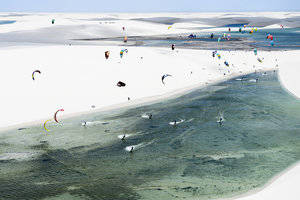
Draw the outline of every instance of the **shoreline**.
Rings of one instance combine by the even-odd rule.
[[[214,200],[242,200],[245,198],[250,198],[252,197],[253,199],[254,200],[257,198],[251,196],[254,195],[261,193],[260,192],[266,191],[264,190],[268,188],[273,185],[272,184],[276,183],[277,180],[285,176],[289,173],[297,169],[294,168],[300,167],[300,161],[297,161],[282,171],[276,174],[268,181],[262,186],[257,188],[253,190],[251,190],[247,192],[246,193],[231,197],[225,198],[219,198]]]
[[[265,57],[264,63],[259,63],[255,55],[249,51],[218,51],[222,55],[222,59],[212,58],[211,51],[205,50],[178,49],[174,52],[167,48],[128,47],[129,52],[122,60],[118,54],[120,47],[110,46],[105,47],[85,46],[42,46],[27,48],[10,48],[2,50],[1,59],[8,64],[3,73],[15,75],[11,76],[3,76],[2,83],[8,85],[3,92],[4,97],[2,107],[6,117],[0,120],[0,131],[16,128],[22,126],[39,125],[43,119],[51,119],[55,111],[63,107],[66,112],[61,114],[62,118],[136,105],[161,99],[171,96],[183,94],[193,89],[198,88],[212,84],[245,74],[273,69],[277,69],[274,60],[280,52],[260,51],[260,57]],[[37,80],[32,81],[31,73],[38,68],[42,73],[37,76]],[[165,74],[171,74],[173,78],[168,78],[166,86],[162,84],[161,77]],[[100,53],[104,52],[109,49],[113,54],[107,61]],[[123,81],[128,85],[123,88],[116,87],[116,81]],[[227,60],[230,64],[230,69],[223,63]],[[90,105],[95,105],[96,109],[92,109]],[[295,53],[287,52],[287,56]],[[19,60],[13,59],[20,56]],[[48,54],[53,55],[50,59]]]
[[[145,97],[127,102],[119,103],[111,105],[106,106],[92,110],[72,113],[60,117],[62,120],[80,116],[85,115],[93,114],[102,112],[113,111],[119,109],[129,109],[135,107],[143,106],[151,104],[159,103],[160,101],[172,99],[182,96],[197,90],[202,89],[209,86],[228,81],[228,80],[233,79],[238,77],[255,73],[255,71],[248,71],[248,72],[237,74],[233,74],[225,78],[221,78],[210,81],[212,82],[206,83],[200,82],[196,84],[186,87],[174,90],[161,95],[157,95]],[[0,128],[0,133],[2,132],[20,128],[27,128],[33,126],[37,126],[42,124],[49,118],[44,118],[46,119],[41,119],[29,122],[22,123],[10,126]],[[275,70],[278,71],[278,69],[274,68],[273,69],[263,70],[258,72],[266,72]]]

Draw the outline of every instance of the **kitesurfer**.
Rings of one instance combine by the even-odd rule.
[[[220,117],[218,122],[220,126],[221,125],[223,124],[223,119],[224,118]]]
[[[214,34],[212,33],[211,32],[210,38],[213,39],[214,38]]]
[[[128,152],[133,153],[134,147],[132,146],[130,151]]]
[[[121,139],[123,141],[124,141],[126,136],[125,133]]]

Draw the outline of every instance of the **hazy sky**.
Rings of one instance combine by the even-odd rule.
[[[217,11],[300,11],[300,0],[145,0],[91,0],[0,0],[0,12],[16,12],[20,11],[35,12],[194,12]]]

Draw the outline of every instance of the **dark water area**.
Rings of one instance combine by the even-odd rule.
[[[219,28],[228,28],[225,32],[220,32],[213,30],[210,32],[201,32],[201,29],[197,32],[175,35],[147,36],[128,36],[128,43],[123,43],[123,37],[113,38],[100,38],[78,39],[73,41],[80,42],[90,42],[97,41],[100,46],[102,41],[106,46],[110,42],[120,42],[120,46],[136,46],[159,47],[170,47],[173,43],[179,48],[203,49],[210,50],[252,50],[255,48],[262,50],[272,51],[273,50],[293,50],[300,49],[300,28],[276,29],[260,29],[252,34],[249,33],[250,29],[248,28],[240,32],[238,31],[241,24],[229,24]],[[271,41],[266,38],[268,33],[272,34],[274,39],[273,41],[274,45],[271,45]],[[231,35],[230,40],[228,40],[222,37],[224,33]],[[192,34],[196,36],[195,38],[188,38],[189,34]],[[211,33],[215,34],[213,38],[209,37]],[[204,29],[210,29],[208,26]],[[219,37],[222,39],[218,42]],[[232,30],[229,32],[229,27]]]
[[[255,46],[259,48],[269,48],[270,50],[275,49],[299,49],[300,47],[300,28],[278,29],[280,28],[277,29],[258,29],[258,31],[251,34],[249,34],[248,30],[247,32],[241,33],[237,31],[233,31],[230,33],[232,37],[235,37],[246,38],[251,41],[251,43]],[[266,39],[267,35],[267,33],[269,33],[273,35],[274,39],[274,46],[271,46],[270,42],[271,41]]]
[[[195,91],[177,98],[138,107],[86,115],[66,120],[59,126],[53,124],[48,127],[51,131],[45,134],[40,126],[0,133],[0,153],[9,152],[13,153],[28,152],[39,154],[30,159],[0,159],[0,199],[100,199],[110,200],[139,199],[211,199],[234,196],[262,186],[275,175],[300,159],[300,102],[281,88],[276,72],[268,72],[267,75],[251,74],[244,77],[243,81],[231,80]],[[148,113],[153,115],[152,120],[140,117]],[[83,120],[90,122],[89,126],[81,127]],[[128,135],[123,142],[119,137],[124,134]],[[223,124],[217,123],[221,115],[224,120]],[[175,120],[179,122],[176,126],[168,124]],[[130,153],[131,146],[134,146],[134,152]],[[258,77],[258,82],[252,81]]]
[[[7,24],[11,24],[17,22],[13,20],[0,20],[0,25]]]
[[[139,42],[144,46],[168,46],[175,43],[179,47],[191,48],[208,49],[227,49],[231,50],[238,49],[250,49],[257,48],[267,50],[281,50],[300,49],[300,28],[280,29],[258,29],[258,31],[251,34],[247,31],[239,32],[238,28],[240,24],[230,24],[224,27],[232,28],[231,32],[227,31],[224,33],[232,35],[230,40],[222,39],[218,44],[218,37],[222,37],[224,32],[214,32],[214,37],[212,40],[210,37],[210,33],[194,33],[197,37],[194,39],[189,39],[187,35],[179,37],[175,37],[152,39],[140,39],[130,38]],[[270,40],[266,40],[267,33],[273,34],[274,40],[274,46],[271,46]]]

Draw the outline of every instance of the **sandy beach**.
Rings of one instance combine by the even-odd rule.
[[[50,118],[58,108],[65,108],[64,115],[91,110],[92,105],[99,108],[128,102],[128,97],[132,100],[166,94],[178,90],[200,84],[204,85],[236,76],[257,71],[276,69],[277,59],[279,64],[284,61],[285,54],[293,56],[293,52],[260,52],[261,57],[265,57],[263,64],[259,63],[253,52],[221,52],[221,59],[213,58],[210,51],[186,50],[174,50],[159,48],[141,48],[130,47],[127,54],[121,59],[119,55],[120,47],[70,46],[52,46],[48,47],[38,47],[10,48],[6,50],[1,50],[1,61],[6,64],[2,75],[1,84],[6,86],[3,91],[3,105],[1,109],[5,111],[6,117],[1,119],[1,127]],[[32,81],[31,74],[36,69],[41,70],[41,74],[36,74],[36,80]],[[167,78],[164,85],[160,79],[165,73],[173,76]],[[111,57],[107,60],[103,57],[106,50],[111,50]],[[118,81],[126,82],[127,86],[123,88],[116,87]],[[231,65],[230,69],[223,63],[226,59]]]
[[[160,100],[181,95],[199,88],[246,74],[278,70],[283,87],[299,97],[299,87],[295,87],[296,75],[291,82],[290,74],[297,74],[296,68],[300,61],[300,50],[281,50],[275,51],[259,50],[257,57],[252,51],[238,50],[219,50],[220,58],[212,57],[212,50],[201,50],[177,48],[149,47],[139,47],[132,45],[130,40],[126,45],[121,41],[111,42],[107,45],[101,41],[83,41],[79,39],[133,36],[148,36],[170,34],[185,34],[189,32],[198,31],[201,27],[203,32],[224,31],[228,28],[219,28],[225,23],[221,20],[214,24],[207,19],[214,17],[219,18],[224,17],[225,13],[193,14],[102,14],[42,14],[14,15],[10,13],[0,13],[0,20],[16,20],[16,23],[0,25],[0,53],[1,73],[0,84],[2,89],[0,109],[2,114],[0,120],[0,131],[40,124],[48,119],[52,119],[55,112],[59,109],[65,109],[58,115],[62,120],[70,117],[112,109],[117,109],[124,106],[133,106]],[[264,189],[236,198],[240,200],[299,199],[300,193],[297,187],[300,179],[300,165],[298,164],[272,181]],[[298,13],[247,13],[247,17],[262,17],[268,15],[279,19],[271,24],[263,24],[262,29],[276,26],[281,23],[283,18],[300,16]],[[230,17],[243,17],[246,13],[233,13]],[[32,80],[32,72],[39,69],[41,74],[35,74],[35,80]],[[121,58],[119,52],[123,49],[129,50]],[[105,60],[104,51],[110,51],[110,56]],[[116,86],[119,81],[126,83],[125,87]],[[167,77],[162,83],[162,77],[165,73],[173,76]],[[52,18],[56,19],[54,26],[50,23]],[[290,23],[285,26],[295,27],[295,23]],[[172,28],[168,29],[171,23],[175,23]],[[126,31],[121,31],[124,26]],[[224,62],[229,62],[227,67]]]

